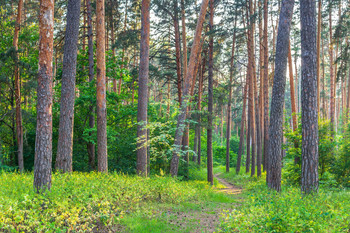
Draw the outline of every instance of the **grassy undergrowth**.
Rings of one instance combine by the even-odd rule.
[[[0,172],[0,231],[13,232],[80,232],[97,231],[102,229],[115,231],[136,232],[149,232],[149,228],[154,232],[172,232],[173,226],[169,226],[168,222],[173,216],[167,216],[163,210],[180,211],[199,208],[204,205],[214,208],[217,203],[228,203],[233,201],[225,195],[217,192],[204,181],[179,181],[170,177],[158,177],[144,178],[114,173],[107,174],[91,173],[53,174],[51,191],[39,196],[33,190],[33,173],[23,174]],[[188,232],[192,225],[182,228],[182,232]],[[203,176],[202,172],[198,172],[197,176]]]
[[[223,173],[219,176],[236,185],[244,188],[242,196],[244,200],[239,208],[234,209],[231,213],[224,214],[221,226],[221,232],[350,232],[350,190],[321,187],[317,195],[303,197],[299,187],[288,186],[283,180],[281,193],[277,193],[267,188],[265,181],[265,174],[259,179],[251,177],[243,172],[237,175],[232,171],[229,173]],[[222,168],[218,168],[217,171],[221,169],[223,172]]]

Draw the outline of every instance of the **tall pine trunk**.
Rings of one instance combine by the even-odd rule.
[[[180,49],[181,51],[180,38],[179,24],[178,15],[178,9],[177,0],[175,0],[173,1],[174,7],[173,23],[174,25],[175,37],[176,63],[177,80],[178,96],[179,106],[181,106],[182,98],[182,85],[181,66],[181,58]]]
[[[330,3],[329,14],[329,55],[330,75],[330,119],[331,127],[332,131],[334,131],[335,121],[335,88],[336,90],[335,84],[336,82],[335,81],[333,63],[333,47],[332,28],[332,10],[331,5]]]
[[[247,162],[246,168],[248,168],[246,172],[249,172],[249,164],[251,167],[251,176],[255,175],[256,143],[255,118],[255,84],[256,80],[255,69],[255,64],[254,45],[255,47],[254,38],[255,24],[253,20],[253,2],[249,0],[249,9],[247,13],[248,29],[248,38],[247,42],[248,54],[248,68],[249,84],[248,115],[250,132],[251,144],[251,159],[250,164]]]
[[[39,27],[40,32],[39,33],[40,37],[39,44],[39,65],[38,76],[37,99],[37,122],[36,133],[35,150],[34,173],[34,187],[37,192],[41,192],[51,188],[51,174],[52,170],[51,166],[52,158],[52,97],[53,93],[52,88],[53,82],[52,72],[53,50],[54,16],[54,0],[41,0],[40,4]]]
[[[97,120],[97,146],[98,168],[98,172],[108,172],[107,142],[107,119],[106,96],[106,77],[105,54],[105,0],[96,0],[96,42],[97,78],[97,100],[96,104]]]
[[[147,113],[148,95],[147,91],[149,70],[149,48],[150,26],[150,14],[149,10],[150,6],[150,0],[142,0],[141,17],[141,31],[140,54],[140,64],[139,75],[138,106],[138,110],[137,117],[138,123],[137,134],[138,138],[137,149],[137,173],[142,176],[147,176],[147,127],[146,129],[147,121]]]
[[[16,52],[15,69],[14,75],[15,77],[15,91],[16,113],[16,125],[17,147],[17,154],[19,171],[22,172],[24,171],[23,150],[23,127],[22,122],[21,99],[21,82],[19,69],[18,62],[19,57],[18,54],[18,39],[20,30],[21,18],[22,16],[23,0],[19,0],[18,3],[17,15],[15,28],[13,42],[13,46]]]
[[[317,67],[316,69],[317,75],[317,99],[318,113],[320,113],[320,51],[321,33],[322,13],[321,14],[322,8],[322,0],[318,0],[318,11],[317,30],[317,48],[316,46],[317,51],[317,55],[316,59],[317,59],[316,63]]]
[[[248,84],[248,80],[247,78],[246,83],[244,86],[244,89],[242,98],[243,102],[242,114],[240,131],[240,135],[239,148],[237,156],[237,158],[236,172],[238,175],[240,171],[242,154],[244,153],[244,130],[246,118],[246,108],[247,96]]]
[[[301,51],[302,65],[301,69],[302,89],[301,97],[302,101],[302,155],[301,188],[302,192],[306,194],[318,191],[318,122],[317,89],[317,68],[316,33],[316,3],[312,0],[300,0],[301,30]]]
[[[268,152],[268,148],[269,142],[268,144],[269,136],[268,132],[269,128],[269,81],[268,66],[269,62],[268,49],[268,1],[264,0],[264,34],[263,38],[264,58],[264,75],[263,73],[264,81],[263,89],[264,97],[264,101],[263,105],[264,109],[264,142],[263,163],[263,170],[267,170]]]
[[[209,62],[208,66],[209,70],[208,79],[208,119],[207,140],[207,179],[210,184],[213,185],[213,150],[212,145],[213,123],[213,30],[214,4],[214,0],[210,0],[210,5],[209,12],[210,10],[209,25],[209,29],[211,33],[210,35],[209,44]]]
[[[282,128],[283,124],[283,115],[284,99],[286,80],[287,59],[290,30],[290,28],[293,12],[294,0],[283,0],[281,8],[279,22],[276,48],[275,71],[273,85],[269,131],[269,154],[268,167],[269,171],[268,180],[268,187],[280,191],[281,189],[281,169],[283,130]]]
[[[60,116],[59,125],[59,132],[57,150],[57,154],[55,168],[63,172],[72,172],[73,135],[74,117],[75,86],[75,81],[76,71],[78,42],[81,0],[69,0],[67,8],[67,22],[65,36],[63,64],[61,85],[62,83],[61,94]]]
[[[94,61],[93,46],[93,42],[92,21],[92,17],[91,2],[90,0],[86,0],[87,19],[88,27],[88,49],[89,71],[89,82],[92,83],[94,79]],[[87,142],[87,147],[89,158],[89,164],[90,170],[95,170],[95,144],[91,142]],[[89,129],[93,129],[95,125],[95,119],[94,115],[95,107],[94,107],[92,102],[89,104],[91,104],[89,108]],[[89,136],[91,137],[92,133],[90,131]]]
[[[230,146],[231,126],[231,108],[232,96],[232,92],[234,64],[234,54],[235,50],[236,34],[236,22],[237,20],[235,18],[234,30],[232,46],[230,64],[230,70],[229,89],[229,96],[227,108],[227,117],[226,136],[226,171],[228,174],[230,167]]]

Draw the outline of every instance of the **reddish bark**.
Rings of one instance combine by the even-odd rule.
[[[139,124],[137,130],[138,143],[137,144],[137,173],[142,176],[147,176],[147,131],[146,127],[147,121],[147,113],[148,93],[147,88],[148,84],[149,66],[149,47],[150,25],[150,14],[149,10],[150,4],[150,0],[142,0],[141,15],[141,30],[140,53],[140,68],[139,72],[138,109],[137,120]]]
[[[17,151],[18,163],[19,171],[22,172],[24,171],[23,150],[23,129],[22,122],[21,99],[21,83],[18,64],[18,58],[19,60],[18,51],[18,38],[20,30],[21,18],[22,16],[23,0],[19,0],[18,3],[17,15],[15,28],[13,42],[13,46],[16,52],[15,69],[14,75],[15,77],[15,91],[16,113],[16,125],[17,147]]]
[[[105,0],[96,0],[96,45],[97,77],[97,95],[96,93],[97,100],[96,104],[97,122],[97,147],[98,169],[99,172],[108,172],[107,142],[107,123],[106,92],[106,77],[105,54]]]
[[[184,96],[180,106],[180,112],[178,116],[178,121],[175,136],[174,146],[174,150],[171,162],[170,172],[172,176],[177,176],[178,172],[179,158],[179,151],[182,139],[183,132],[185,125],[185,121],[187,113],[187,105],[189,100],[188,95],[190,86],[190,82],[194,75],[195,61],[197,56],[198,56],[200,44],[200,39],[206,12],[209,0],[203,0],[200,14],[198,18],[196,30],[192,47],[191,52],[190,58],[188,66],[184,85],[183,96]]]
[[[39,50],[39,64],[38,77],[37,100],[37,122],[36,133],[35,150],[34,173],[34,187],[37,192],[41,192],[51,188],[51,175],[52,167],[51,169],[52,155],[52,94],[53,96],[52,87],[53,83],[52,70],[53,53],[54,11],[54,0],[42,0],[40,3],[39,26],[40,31]]]

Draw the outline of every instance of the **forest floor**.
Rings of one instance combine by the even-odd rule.
[[[199,201],[199,202],[194,201],[185,203],[181,203],[178,205],[159,205],[159,211],[154,214],[153,216],[131,215],[124,221],[125,227],[122,232],[176,232],[207,233],[214,232],[218,230],[223,217],[231,212],[236,207],[241,205],[242,199],[240,195],[242,192],[242,188],[236,186],[219,177],[220,173],[213,175],[218,182],[213,191],[220,195],[212,195],[210,200],[203,202]]]
[[[35,193],[33,187],[33,173],[20,174],[0,171],[0,232],[95,232],[162,233],[233,232],[350,232],[350,189],[342,187],[334,187],[327,184],[322,184],[317,195],[302,196],[299,186],[289,184],[286,179],[282,179],[282,189],[280,193],[274,192],[266,187],[264,172],[260,178],[252,177],[243,171],[237,175],[235,171],[225,173],[225,167],[214,167],[215,178],[213,187],[207,183],[206,169],[191,168],[189,175],[190,180],[184,181],[166,176],[160,176],[154,175],[148,178],[111,172],[107,174],[74,172],[69,174],[54,173],[52,177],[52,186],[51,191],[40,194]]]

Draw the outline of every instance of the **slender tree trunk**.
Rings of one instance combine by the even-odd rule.
[[[116,54],[115,53],[115,48],[113,47],[115,44],[115,29],[114,24],[113,17],[114,16],[110,17],[111,36],[111,47],[113,59],[115,59]],[[116,93],[117,93],[117,79],[115,78],[113,78],[113,92]],[[135,56],[136,58],[136,53]]]
[[[317,62],[316,60],[317,68],[317,99],[318,113],[320,113],[320,50],[321,32],[321,27],[322,19],[321,15],[322,7],[322,0],[318,0],[318,13],[317,32]]]
[[[263,73],[264,81],[263,89],[264,95],[264,104],[263,102],[264,108],[264,142],[263,163],[263,170],[267,170],[268,152],[268,148],[269,142],[268,144],[269,136],[268,132],[269,128],[269,81],[268,66],[269,62],[268,49],[268,0],[264,0],[264,34],[263,38],[264,56],[264,75]],[[267,174],[266,178],[268,176],[268,172]]]
[[[227,108],[227,118],[226,137],[226,171],[228,174],[230,167],[230,139],[231,133],[230,128],[231,130],[231,108],[232,96],[232,92],[234,64],[234,54],[235,50],[236,34],[236,18],[235,20],[234,31],[233,38],[231,54],[230,65],[230,70],[229,89],[229,98]]]
[[[87,15],[85,11],[86,11],[86,0],[83,0],[83,8],[82,6],[83,10],[83,37],[82,35],[83,40],[82,47],[85,52],[86,46],[86,38],[87,32],[86,34],[87,22]]]
[[[255,82],[256,100],[256,127],[257,155],[257,176],[259,177],[261,176],[262,154],[262,134],[264,126],[263,125],[263,119],[262,121],[263,115],[263,89],[264,81],[263,72],[264,74],[263,67],[264,63],[263,44],[263,37],[262,20],[262,16],[261,1],[258,2],[259,20],[259,26],[258,24],[259,32],[259,72],[260,84],[259,95],[258,97],[257,81]]]
[[[255,94],[254,85],[256,81],[255,68],[255,64],[254,45],[255,47],[254,38],[255,24],[253,21],[252,17],[254,13],[253,10],[253,2],[249,0],[249,12],[247,12],[248,28],[248,38],[247,42],[248,52],[248,65],[249,87],[249,97],[248,101],[249,109],[248,113],[249,115],[250,128],[251,146],[251,176],[254,176],[255,172],[256,141],[255,118]],[[248,172],[249,170],[249,164],[248,166]]]
[[[330,118],[332,132],[333,130],[334,132],[335,120],[335,82],[336,84],[335,80],[333,68],[333,46],[332,27],[332,10],[331,5],[330,3],[329,14],[329,55],[330,75]]]
[[[18,62],[19,57],[18,54],[18,40],[20,29],[22,13],[23,4],[23,0],[19,0],[18,3],[17,15],[15,28],[13,42],[13,46],[16,52],[15,69],[14,75],[15,77],[15,91],[16,113],[16,125],[17,147],[17,151],[18,163],[19,171],[22,172],[24,171],[23,152],[23,127],[22,122],[21,99],[21,82],[19,69]]]
[[[211,33],[210,35],[209,44],[209,65],[208,86],[208,119],[207,140],[207,179],[210,184],[213,185],[213,158],[212,137],[213,131],[212,127],[213,117],[213,33],[212,35],[213,31],[214,4],[214,0],[210,0],[210,6],[209,10],[210,12],[209,25],[209,29]]]
[[[187,67],[187,53],[186,36],[186,31],[185,14],[185,7],[184,0],[181,0],[181,8],[182,26],[182,35],[183,53],[183,77],[186,77]]]
[[[291,47],[290,41],[289,40],[288,51],[288,59],[289,69],[290,87],[291,104],[292,112],[292,117],[293,127],[293,131],[297,130],[298,126],[297,125],[297,115],[295,97],[294,81],[292,64]]]
[[[170,113],[170,110],[171,96],[170,80],[170,79],[168,76],[168,84],[167,82],[168,90],[168,97],[167,110],[167,114],[169,117]]]
[[[137,173],[142,176],[147,176],[147,131],[146,127],[147,123],[147,113],[148,95],[147,91],[149,70],[149,48],[150,26],[150,14],[149,10],[150,6],[150,0],[142,0],[142,10],[141,8],[142,16],[141,14],[142,22],[141,28],[140,57],[139,85],[138,96],[138,111],[137,118],[139,125],[138,124],[137,135],[138,139],[137,148]]]
[[[50,190],[51,186],[51,178],[52,146],[52,79],[53,81],[52,72],[53,51],[54,13],[54,0],[41,0],[40,4],[39,27],[40,30],[39,53],[38,88],[37,89],[37,124],[36,133],[35,150],[34,173],[34,187],[37,193],[47,190]]]
[[[91,4],[90,0],[86,0],[87,17],[88,29],[88,47],[89,67],[89,82],[92,83],[94,79],[94,64],[93,43],[93,34],[92,29]],[[89,164],[90,170],[95,170],[95,144],[90,142],[87,143],[87,147],[89,158]],[[95,109],[92,102],[89,108],[90,112],[89,117],[89,127],[90,129],[94,128],[95,124],[95,120],[93,112],[94,114]],[[92,133],[90,131],[89,136],[91,137]]]
[[[174,148],[173,156],[171,161],[170,172],[172,176],[177,176],[178,173],[179,155],[183,132],[185,126],[185,122],[187,113],[188,95],[190,86],[190,82],[192,79],[194,74],[195,62],[199,52],[201,34],[205,17],[206,11],[208,4],[208,0],[203,0],[201,8],[200,17],[199,15],[195,34],[194,41],[192,46],[191,53],[186,75],[183,93],[183,99],[180,106],[180,111],[179,111],[177,127],[175,135]]]
[[[178,17],[178,12],[177,7],[178,9],[177,0],[175,0],[173,1],[174,7],[174,15],[173,19],[175,35],[175,40],[176,60],[176,64],[177,80],[178,98],[179,102],[179,106],[181,106],[182,98],[182,86],[181,67],[181,56],[180,52],[181,48],[180,41],[180,35]]]
[[[72,172],[73,136],[74,114],[75,88],[75,81],[76,71],[78,42],[80,14],[81,0],[69,0],[67,8],[67,21],[65,37],[64,52],[62,76],[61,100],[60,111],[59,132],[57,150],[57,154],[55,168],[63,172]]]
[[[204,56],[202,60],[202,66],[200,75],[199,79],[198,102],[197,109],[199,113],[198,118],[198,130],[198,144],[197,161],[198,165],[202,164],[201,163],[201,131],[202,133],[201,126],[201,106],[203,89],[203,85],[204,77],[206,62],[206,51],[207,50],[203,51]]]
[[[239,147],[237,158],[236,173],[239,174],[240,170],[241,162],[241,158],[243,153],[244,147],[244,130],[246,114],[246,105],[247,99],[246,101],[248,86],[248,78],[244,87],[244,91],[242,99],[243,101],[242,115],[241,122],[240,136]],[[247,143],[248,145],[248,142]]]
[[[317,68],[316,33],[316,3],[312,0],[300,0],[301,30],[301,51],[302,65],[301,69],[302,89],[302,165],[301,188],[302,192],[306,194],[318,191],[318,129],[317,84]]]
[[[104,0],[96,0],[96,24],[96,42],[97,77],[97,106],[96,110],[97,114],[97,146],[98,168],[98,172],[108,172],[107,142],[107,124],[106,93],[106,82],[105,49],[105,7]]]
[[[269,172],[268,187],[280,191],[281,189],[281,161],[283,133],[283,112],[284,98],[286,79],[287,60],[290,28],[293,12],[294,0],[284,0],[281,7],[276,48],[275,71],[272,96],[270,120],[271,123],[269,127],[269,155],[268,166]]]

